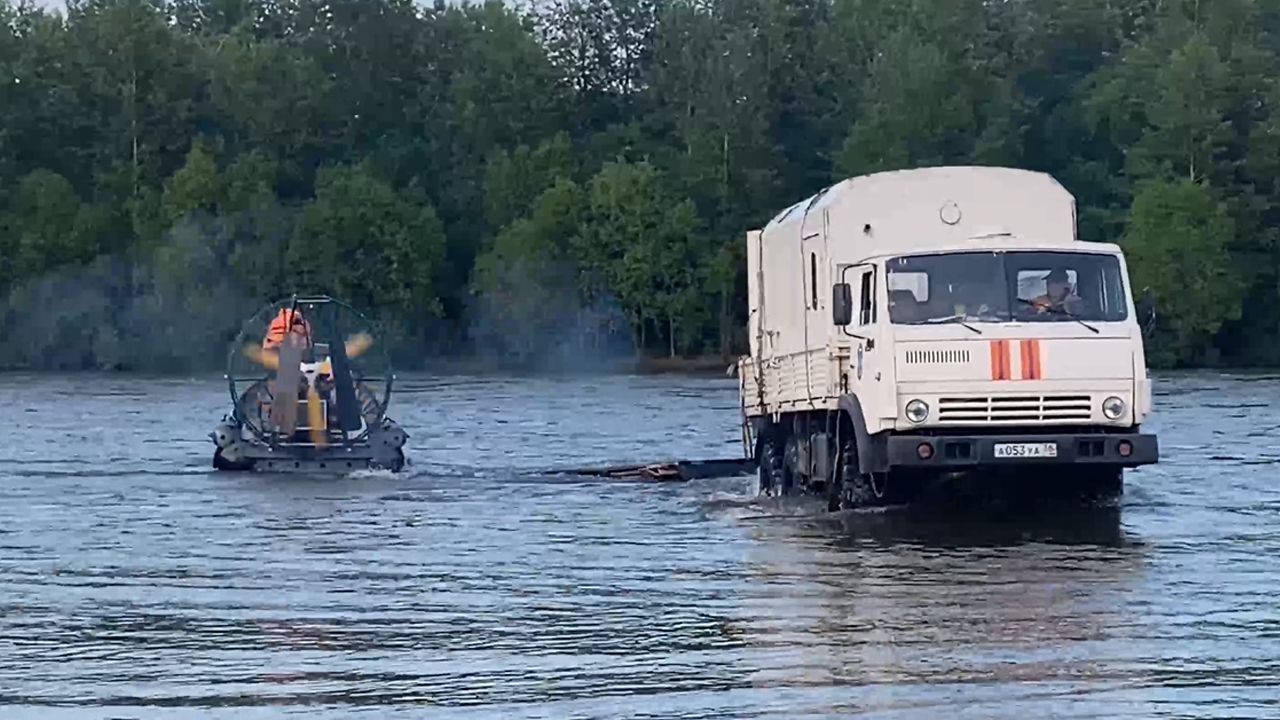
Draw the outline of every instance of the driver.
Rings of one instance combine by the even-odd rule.
[[[286,336],[290,333],[298,334],[303,338],[305,347],[310,345],[311,331],[309,323],[298,310],[287,308],[282,308],[271,322],[263,339],[261,347],[265,350],[276,350],[282,345]]]
[[[1063,311],[1073,314],[1078,314],[1081,298],[1076,294],[1065,269],[1059,267],[1053,269],[1043,278],[1046,284],[1046,289],[1045,293],[1028,301],[1036,313],[1042,313],[1056,311]]]

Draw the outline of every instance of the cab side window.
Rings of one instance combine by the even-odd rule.
[[[868,271],[862,274],[861,285],[861,300],[859,318],[859,325],[867,325],[875,322],[874,288],[875,275],[874,271]]]
[[[819,308],[818,291],[818,283],[817,270],[816,253],[811,253],[811,279],[810,283],[811,291],[811,307],[815,310]]]

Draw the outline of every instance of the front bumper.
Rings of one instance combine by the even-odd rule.
[[[1138,433],[1099,433],[1095,434],[973,435],[928,436],[912,434],[890,435],[885,443],[888,468],[955,469],[982,467],[1051,465],[1103,465],[1132,467],[1158,463],[1158,443],[1155,435]],[[1013,444],[1052,445],[1056,448],[1055,456],[998,456],[996,447]],[[927,444],[928,451],[921,450]]]

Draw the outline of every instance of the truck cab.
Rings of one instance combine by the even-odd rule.
[[[906,170],[848,179],[782,211],[762,230],[748,233],[751,354],[739,362],[745,433],[759,466],[762,493],[821,492],[833,510],[908,499],[931,480],[963,474],[975,478],[1013,474],[1113,494],[1121,492],[1124,469],[1158,461],[1157,438],[1140,430],[1152,408],[1140,320],[1145,311],[1135,303],[1123,254],[1117,245],[1082,241],[1076,235],[1074,198],[1048,175],[1010,168],[950,167]]]

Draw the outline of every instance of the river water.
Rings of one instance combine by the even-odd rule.
[[[390,413],[411,433],[408,471],[331,479],[214,474],[206,435],[228,405],[226,387],[214,378],[0,377],[0,718],[347,718],[782,718],[1280,717],[1280,378],[1198,374],[1158,378],[1156,406],[1164,462],[1129,474],[1121,507],[939,516],[899,509],[831,518],[809,502],[756,503],[752,477],[655,484],[558,476],[547,469],[589,464],[740,454],[734,380],[619,377],[567,379],[407,378]]]

